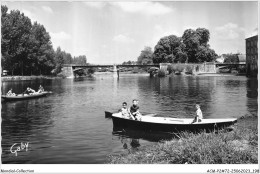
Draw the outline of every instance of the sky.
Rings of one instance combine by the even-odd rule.
[[[146,1],[131,1],[127,2],[117,1],[92,2],[88,1],[40,1],[2,1],[1,5],[6,5],[9,10],[18,10],[22,12],[32,20],[44,25],[51,38],[52,43],[55,50],[59,46],[65,51],[73,56],[86,55],[88,63],[99,64],[119,64],[127,60],[136,61],[142,50],[147,46],[154,48],[160,38],[170,35],[174,35],[181,37],[183,33],[186,29],[207,28],[210,32],[210,38],[209,43],[211,47],[219,55],[227,53],[245,53],[245,38],[258,34],[258,1],[252,1],[185,1]]]

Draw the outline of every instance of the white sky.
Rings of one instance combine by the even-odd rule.
[[[10,2],[6,1],[1,4],[6,5],[11,10],[20,10],[34,22],[35,21],[45,26],[46,30],[50,33],[51,39],[55,50],[59,46],[68,53],[72,53],[72,56],[86,55],[89,63],[104,64],[122,63],[124,61],[132,60],[136,61],[142,49],[146,46],[154,47],[161,37],[173,34],[181,37],[185,29],[203,27],[209,29],[210,33],[210,44],[217,54],[238,52],[245,53],[245,38],[257,34],[258,30],[258,2],[238,1],[239,2],[225,1],[209,2],[211,1],[191,2],[170,1],[166,2],[119,2],[121,1],[114,2],[110,1],[102,2],[85,2],[65,1],[61,2],[49,1],[42,2],[32,1],[20,1]]]

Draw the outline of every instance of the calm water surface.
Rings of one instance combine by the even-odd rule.
[[[162,116],[185,118],[190,118],[195,111],[194,104],[199,102],[205,118],[219,118],[232,117],[237,118],[246,115],[257,115],[257,79],[249,79],[237,76],[233,77],[206,77],[180,76],[161,78],[151,78],[146,75],[140,75],[128,74],[120,75],[120,79],[115,78],[110,74],[105,75],[98,75],[93,78],[47,80],[16,82],[2,82],[2,93],[6,93],[11,87],[15,93],[22,93],[28,85],[37,90],[40,84],[48,91],[53,91],[53,94],[43,98],[12,102],[2,102],[2,163],[25,163],[60,164],[65,163],[70,164],[74,163],[81,164],[106,163],[108,154],[126,153],[127,149],[156,143],[163,138],[159,135],[143,135],[139,132],[125,135],[119,132],[112,133],[113,126],[111,120],[105,118],[104,111],[115,111],[121,108],[121,103],[125,101],[130,104],[134,98],[138,98],[141,111],[145,112],[156,113]],[[10,152],[10,147],[15,143],[20,143],[22,142],[29,142],[29,146],[28,151],[22,150],[16,156]]]

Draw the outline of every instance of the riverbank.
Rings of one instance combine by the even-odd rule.
[[[247,76],[245,74],[241,74],[229,73],[199,73],[194,75],[201,76]]]
[[[181,134],[179,139],[174,139],[170,141],[159,142],[158,144],[151,146],[145,146],[135,150],[128,151],[128,154],[114,155],[109,156],[109,163],[114,164],[258,164],[258,122],[257,115],[251,115],[240,118],[234,126],[232,131],[222,130],[216,133],[207,133],[203,132],[199,134],[187,133]]]
[[[1,76],[1,80],[2,82],[9,81],[25,81],[30,80],[45,79],[59,79],[62,77],[50,76]]]

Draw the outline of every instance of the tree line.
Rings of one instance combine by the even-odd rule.
[[[208,29],[202,28],[197,28],[196,30],[190,29],[185,30],[181,38],[175,35],[171,35],[163,37],[160,39],[154,48],[153,52],[151,47],[146,47],[142,50],[140,55],[137,59],[137,64],[148,64],[155,63],[153,64],[164,63],[178,63],[176,62],[185,63],[193,63],[210,62],[216,59],[217,55],[213,49],[211,49],[208,43],[210,38],[210,33]]]
[[[2,70],[8,70],[13,75],[49,75],[53,74],[56,75],[61,72],[62,64],[87,64],[87,59],[85,55],[80,56],[72,58],[71,54],[62,51],[59,46],[56,51],[53,48],[50,35],[46,30],[44,26],[36,22],[31,23],[31,19],[26,16],[18,10],[12,10],[8,14],[8,7],[1,5],[1,62]]]

